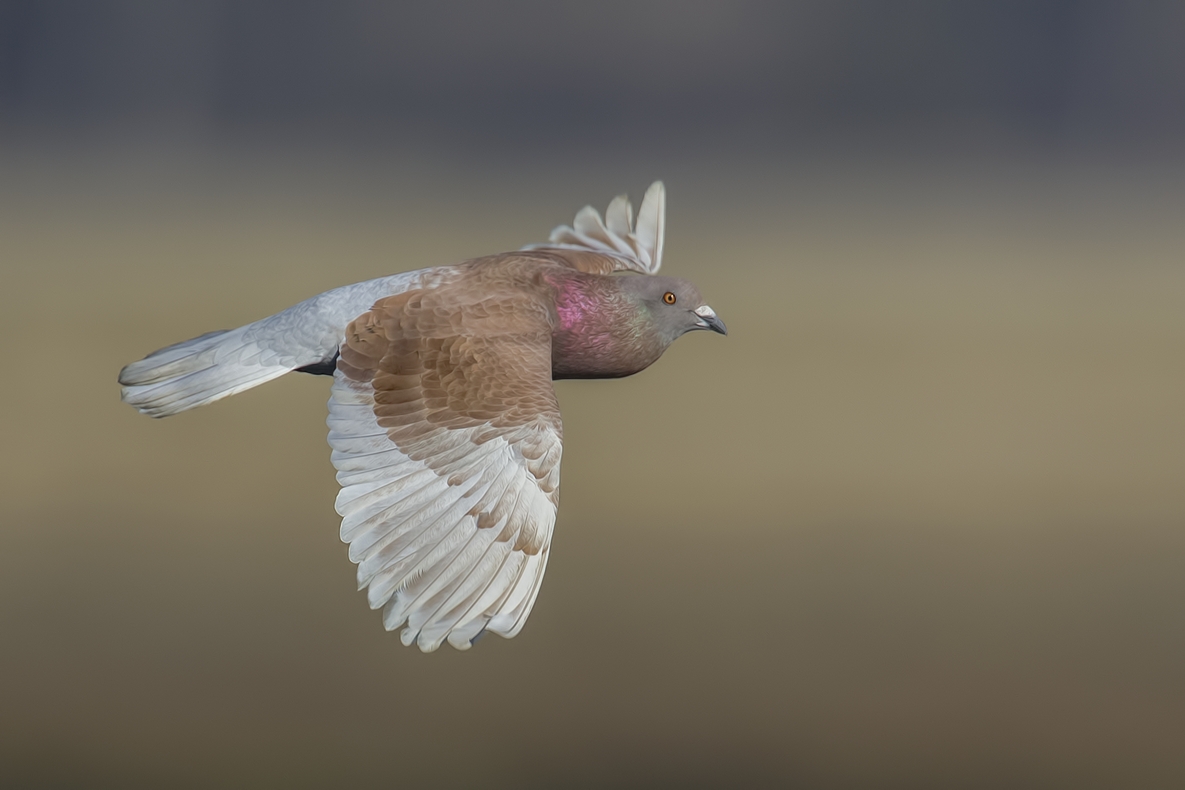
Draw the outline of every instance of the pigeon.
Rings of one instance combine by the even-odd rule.
[[[463,651],[486,631],[508,638],[519,634],[535,602],[546,567],[558,506],[562,425],[552,380],[626,377],[649,367],[681,334],[700,329],[726,334],[726,327],[692,283],[656,274],[662,263],[666,190],[658,181],[646,191],[635,222],[627,196],[614,198],[603,217],[590,205],[578,212],[572,225],[555,228],[548,242],[455,264],[412,271],[334,289],[238,329],[214,332],[162,349],[121,370],[122,400],[146,415],[162,418],[215,401],[295,371],[332,376],[327,435],[341,490],[335,504],[342,518],[341,533],[371,609],[381,609],[386,630],[402,629],[401,642],[431,653],[445,642]]]

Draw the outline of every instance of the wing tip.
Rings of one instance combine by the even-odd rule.
[[[626,194],[618,195],[609,204],[603,217],[592,205],[586,205],[578,211],[571,225],[561,225],[553,229],[547,243],[526,245],[523,249],[557,248],[593,251],[618,259],[623,263],[623,268],[654,275],[661,268],[665,231],[666,196],[665,183],[661,180],[654,180],[646,190],[635,221],[632,204]]]

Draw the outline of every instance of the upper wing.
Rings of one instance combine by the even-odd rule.
[[[384,626],[391,631],[405,624],[401,641],[431,652],[445,640],[463,650],[486,628],[508,638],[518,633],[532,608],[546,565],[557,505],[563,427],[551,382],[550,322],[545,306],[522,292],[487,290],[477,293],[447,286],[388,297],[351,323],[342,346],[330,402],[329,438],[341,488],[336,508],[343,517],[341,532],[372,608],[384,607]]]
[[[617,196],[607,208],[604,220],[593,206],[586,206],[578,212],[572,226],[559,226],[553,230],[548,243],[527,246],[523,249],[559,249],[601,253],[596,256],[574,256],[569,259],[577,268],[595,273],[630,270],[645,274],[655,274],[661,266],[665,223],[665,189],[661,181],[652,184],[645,193],[635,226],[632,215],[632,207],[626,195]]]

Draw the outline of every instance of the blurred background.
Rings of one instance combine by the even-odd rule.
[[[1123,787],[1185,787],[1185,4],[1177,2],[334,2],[0,2],[0,325],[9,341],[0,423],[0,782],[6,787]],[[566,434],[563,499],[548,576],[528,627],[512,642],[490,637],[468,653],[407,650],[367,607],[340,541],[324,422],[328,379],[294,375],[198,411],[155,422],[118,403],[118,368],[170,342],[252,321],[333,286],[539,242],[580,208],[658,179],[669,187],[666,271],[695,280],[731,333],[685,337],[654,368],[626,381],[560,383]]]

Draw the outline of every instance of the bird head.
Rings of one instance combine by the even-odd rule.
[[[726,328],[713,309],[705,303],[697,288],[690,282],[677,278],[653,275],[622,276],[623,289],[644,306],[651,318],[655,329],[667,344],[689,331],[705,329],[727,335]]]

